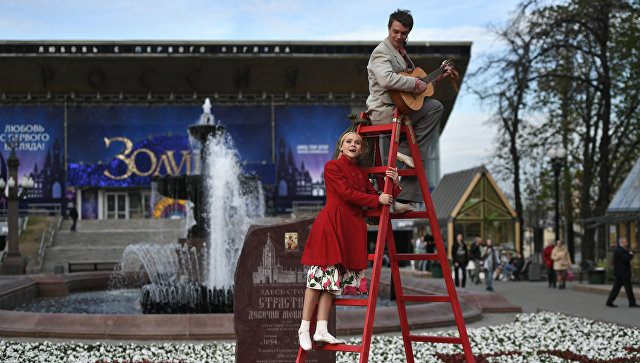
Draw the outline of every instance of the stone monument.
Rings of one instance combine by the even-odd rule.
[[[309,217],[280,224],[268,226],[251,226],[247,234],[235,272],[234,307],[234,324],[237,341],[236,348],[236,362],[259,362],[263,363],[292,362],[296,360],[299,346],[297,332],[301,321],[307,270],[300,262],[306,241],[314,218]],[[307,362],[335,362],[335,352],[327,351],[311,351],[307,357]],[[333,308],[329,319],[329,331],[335,335],[335,308]]]

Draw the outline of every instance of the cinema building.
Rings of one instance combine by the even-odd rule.
[[[225,126],[238,151],[238,159],[244,172],[260,176],[266,197],[268,215],[288,215],[300,205],[322,205],[324,198],[322,167],[332,157],[337,138],[350,124],[347,114],[363,112],[368,93],[366,67],[369,56],[378,42],[53,42],[0,41],[0,177],[7,181],[8,138],[14,135],[21,141],[15,152],[20,160],[19,178],[32,176],[36,186],[25,193],[21,206],[64,209],[76,202],[82,219],[124,219],[180,216],[185,213],[181,203],[155,197],[151,179],[156,175],[197,173],[198,161],[189,146],[186,127],[198,121],[205,98],[210,98],[214,118]],[[415,42],[406,47],[414,62],[429,72],[436,69],[444,59],[453,59],[462,81],[468,64],[471,44],[467,42],[428,43]],[[446,107],[438,132],[444,130],[457,95],[453,86],[447,82],[440,84],[434,96]],[[434,187],[440,179],[438,134],[435,136],[427,161],[429,186]]]

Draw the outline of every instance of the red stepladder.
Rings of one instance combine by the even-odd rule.
[[[375,153],[375,166],[365,169],[368,173],[376,176],[378,186],[384,185],[383,192],[391,195],[393,187],[391,179],[383,177],[387,168],[396,166],[398,148],[401,135],[405,136],[409,145],[415,168],[397,170],[400,176],[416,175],[418,179],[426,210],[401,213],[392,213],[389,206],[384,206],[380,209],[371,209],[366,211],[365,216],[379,218],[379,225],[375,253],[368,256],[369,260],[373,262],[368,299],[333,298],[334,305],[363,306],[367,308],[361,345],[344,344],[313,346],[313,350],[326,350],[356,352],[360,353],[360,363],[368,362],[383,256],[386,244],[388,252],[391,274],[394,287],[406,358],[407,363],[414,363],[413,342],[462,344],[466,362],[475,362],[468,337],[457,294],[452,277],[445,247],[441,235],[416,139],[409,116],[403,115],[396,109],[392,123],[372,126],[359,125],[357,132],[361,137],[370,139]],[[447,337],[414,335],[410,333],[405,302],[446,302],[450,303],[459,333],[459,337]],[[425,260],[440,261],[448,295],[409,295],[403,293],[398,261]],[[391,219],[424,219],[428,219],[435,240],[437,252],[429,254],[397,253],[392,228]],[[378,136],[391,134],[387,166],[382,165],[378,144]],[[298,363],[306,362],[307,352],[300,348],[297,358]],[[310,325],[314,326],[316,313],[315,311]],[[364,111],[360,118],[366,118]]]

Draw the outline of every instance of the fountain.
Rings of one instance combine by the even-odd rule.
[[[242,174],[237,161],[237,152],[223,125],[216,121],[211,113],[211,104],[207,97],[203,106],[203,112],[198,123],[188,127],[192,146],[200,155],[202,173],[176,176],[168,175],[154,178],[154,188],[165,197],[188,200],[192,206],[190,213],[192,220],[186,236],[174,244],[164,245],[138,244],[127,247],[121,261],[122,271],[135,270],[143,266],[150,283],[142,287],[141,305],[144,314],[191,313],[225,313],[233,311],[233,275],[245,235],[250,225],[251,217],[261,217],[264,212],[264,205],[260,180],[255,176]]]

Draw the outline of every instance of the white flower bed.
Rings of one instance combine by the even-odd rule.
[[[567,351],[579,355],[574,361],[611,360],[616,357],[620,361],[640,361],[640,352],[626,351],[625,347],[640,348],[640,329],[628,328],[555,313],[544,312],[535,314],[519,314],[513,323],[498,326],[470,329],[468,333],[474,355],[484,354],[489,362],[566,362],[567,360],[548,353],[547,351]],[[2,340],[0,344],[0,362],[178,362],[234,362],[235,344],[224,343],[216,344],[180,344],[120,345],[65,343],[19,343]],[[373,336],[369,362],[405,362],[404,348],[401,336]],[[436,354],[451,354],[462,353],[461,345],[445,344],[413,343],[416,362],[434,362],[441,361]],[[350,362],[359,360],[357,354],[339,352],[337,362]],[[432,334],[443,336],[457,336],[457,330]],[[349,343],[357,344],[360,339],[351,339]]]

